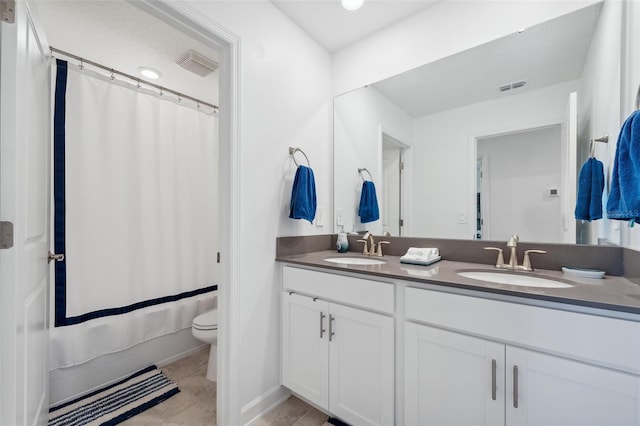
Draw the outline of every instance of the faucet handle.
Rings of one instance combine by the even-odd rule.
[[[368,255],[368,241],[365,239],[360,239],[356,241],[364,243],[363,251],[363,255]]]
[[[530,259],[529,253],[534,253],[545,254],[548,252],[544,250],[537,250],[533,249],[531,250],[526,250],[524,253],[524,257],[523,261],[522,268],[527,271],[533,271],[533,270]]]
[[[383,256],[382,249],[382,245],[385,244],[390,244],[390,242],[388,241],[379,241],[377,244],[377,252],[376,256],[381,257]]]
[[[503,250],[501,248],[493,247],[484,247],[485,250],[493,250],[498,251],[498,255],[496,263],[495,267],[499,268],[504,267],[505,265],[503,254]]]

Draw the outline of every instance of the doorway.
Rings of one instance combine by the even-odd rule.
[[[535,242],[562,242],[561,227],[561,133],[560,124],[546,127],[484,137],[477,139],[477,157],[476,238],[505,241],[513,234],[518,234],[521,240]]]
[[[405,197],[404,198],[405,187],[403,178],[405,166],[404,159],[407,145],[383,131],[382,134],[382,191],[381,204],[382,232],[387,233],[392,236],[401,236],[405,234],[404,230],[405,223],[404,214],[405,210],[403,205]]]

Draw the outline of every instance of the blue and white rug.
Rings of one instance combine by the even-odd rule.
[[[49,426],[95,425],[116,425],[152,407],[176,394],[180,391],[176,383],[169,380],[156,366],[152,365],[116,383],[97,390],[87,395],[51,408],[49,412]]]

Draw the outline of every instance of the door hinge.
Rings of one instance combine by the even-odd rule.
[[[399,219],[399,225],[400,227],[404,226],[404,221],[403,219]]]
[[[15,23],[15,0],[0,0],[0,18],[2,22],[11,23]]]
[[[8,249],[13,247],[14,243],[14,226],[12,222],[4,221],[0,221],[0,249]]]
[[[404,162],[400,162],[399,167],[401,171],[404,170]]]
[[[221,256],[220,252],[217,252],[216,261],[217,263],[221,263]]]

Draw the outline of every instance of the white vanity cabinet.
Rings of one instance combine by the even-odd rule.
[[[283,272],[282,315],[282,384],[294,392],[349,424],[390,425],[394,423],[394,351],[393,286],[389,284],[285,266]]]
[[[407,288],[404,357],[404,419],[406,425],[536,425],[553,426],[640,425],[640,328],[639,323],[417,289]]]

